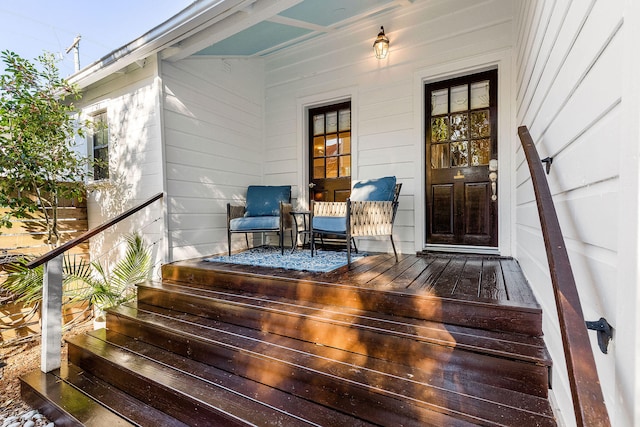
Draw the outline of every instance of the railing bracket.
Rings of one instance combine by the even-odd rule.
[[[604,354],[608,354],[608,346],[609,342],[612,338],[612,329],[611,325],[607,322],[605,318],[601,318],[597,321],[586,321],[587,330],[588,329],[597,331],[598,344],[601,350]]]
[[[550,172],[551,166],[553,162],[553,157],[547,157],[543,159],[540,161],[546,164],[546,174],[548,175]]]

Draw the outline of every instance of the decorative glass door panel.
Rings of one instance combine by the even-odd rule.
[[[350,102],[347,102],[309,110],[310,148],[310,198],[317,201],[344,201],[350,195],[351,177],[351,113]]]
[[[426,155],[427,243],[434,244],[497,246],[497,203],[492,199],[494,195],[489,176],[489,166],[492,159],[497,160],[497,72],[496,70],[425,85],[426,115]]]

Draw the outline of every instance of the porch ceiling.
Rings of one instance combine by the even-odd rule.
[[[230,57],[248,57],[263,56],[296,45],[339,29],[365,18],[405,5],[411,4],[413,0],[249,0],[240,2],[216,23],[175,45],[164,54],[164,59],[177,60],[193,55],[208,55]]]

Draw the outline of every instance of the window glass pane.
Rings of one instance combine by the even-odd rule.
[[[337,111],[333,111],[326,114],[326,133],[332,133],[337,132]]]
[[[432,118],[431,123],[431,130],[432,136],[431,138],[432,142],[446,141],[449,139],[448,122],[448,117],[440,117],[438,118]]]
[[[338,175],[338,158],[336,157],[330,157],[326,158],[326,177],[329,178],[336,178]]]
[[[451,112],[455,112],[464,111],[468,109],[468,85],[463,85],[459,86],[451,87]]]
[[[449,149],[448,144],[435,144],[431,146],[431,168],[436,169],[449,168]]]
[[[336,135],[328,135],[326,138],[326,156],[334,156],[338,154],[338,140]]]
[[[313,117],[313,132],[314,136],[317,135],[322,135],[324,132],[324,114],[318,114]]]
[[[346,109],[344,110],[340,110],[339,115],[339,130],[342,131],[350,130],[351,126],[351,120],[350,109]]]
[[[448,89],[441,89],[443,90],[433,91],[431,95],[431,106],[432,110],[431,114],[434,116],[437,115],[448,114]]]
[[[350,133],[346,132],[348,133],[341,133],[339,137],[339,153],[342,154],[350,154]]]
[[[483,108],[487,108],[490,104],[489,93],[489,80],[473,83],[471,85],[471,109]]]
[[[468,145],[467,141],[462,141],[458,142],[451,142],[451,167],[459,167],[468,166]]]
[[[102,148],[94,150],[94,159],[98,161],[94,166],[94,180],[98,180],[105,179],[109,177],[108,168],[108,148]]]
[[[350,161],[351,157],[347,155],[348,156],[343,156],[339,157],[339,176],[342,177],[346,177],[351,175],[350,170],[351,164],[350,166]]]
[[[319,179],[324,178],[325,176],[324,158],[320,158],[322,159],[314,159],[313,162],[314,167],[313,168],[313,177]]]
[[[451,140],[459,140],[468,138],[468,117],[466,113],[460,113],[451,115]]]
[[[483,140],[471,141],[471,166],[475,166],[488,165],[490,158],[490,148],[491,146],[490,139],[481,139]]]
[[[471,138],[477,138],[488,137],[491,133],[491,128],[489,118],[489,109],[485,110],[475,111],[470,113],[470,118]]]
[[[314,145],[313,152],[313,156],[316,157],[323,157],[325,152],[324,137],[320,136],[321,137],[314,137],[313,143]]]

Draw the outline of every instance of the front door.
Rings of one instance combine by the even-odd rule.
[[[351,113],[350,102],[341,103],[309,110],[309,125],[310,193],[310,199],[317,201],[345,201],[349,197],[351,185]]]
[[[425,85],[426,115],[426,162],[427,244],[486,246],[496,247],[498,242],[497,173],[497,70]]]

